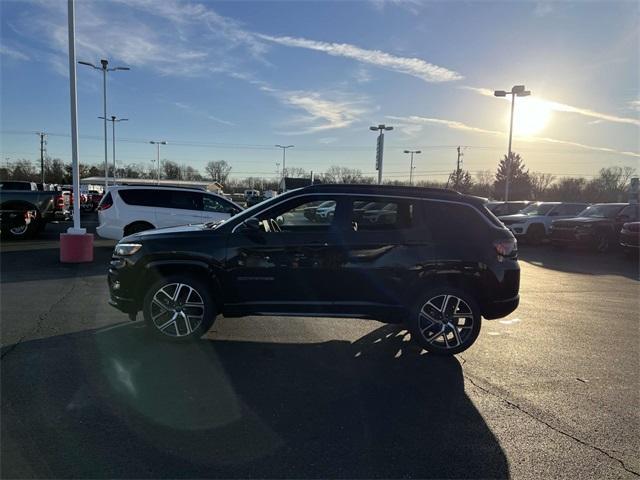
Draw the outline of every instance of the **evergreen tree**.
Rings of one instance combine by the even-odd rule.
[[[531,198],[532,192],[532,185],[530,176],[520,155],[512,151],[510,158],[506,155],[500,160],[496,174],[494,184],[494,195],[496,199],[504,199],[506,179],[510,166],[509,200],[526,200]]]

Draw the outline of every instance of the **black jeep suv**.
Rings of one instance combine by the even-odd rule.
[[[223,222],[153,230],[126,237],[116,245],[108,273],[111,304],[134,317],[141,309],[148,327],[160,337],[179,341],[199,338],[209,329],[217,316],[276,315],[357,317],[406,324],[414,340],[431,353],[456,354],[471,346],[479,334],[482,315],[488,319],[503,317],[517,308],[520,275],[515,238],[483,205],[485,200],[448,190],[407,187],[358,185],[315,185],[278,196],[239,213]],[[329,201],[336,202],[334,215],[311,221],[304,215],[308,208]],[[364,204],[374,204],[370,210],[386,212],[363,221],[355,210]]]

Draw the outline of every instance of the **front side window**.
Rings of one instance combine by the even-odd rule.
[[[622,210],[622,206],[615,204],[597,204],[589,207],[584,210],[580,215],[581,217],[598,218],[613,218]]]
[[[211,195],[203,195],[203,208],[205,212],[226,213],[233,215],[239,212],[240,210],[232,204],[216,197]]]
[[[337,204],[337,199],[318,198],[308,197],[302,197],[287,202],[283,205],[268,210],[260,214],[257,218],[262,222],[266,221],[271,223],[276,222],[280,229],[284,230],[305,231],[315,231],[328,229],[334,223]]]
[[[628,205],[622,209],[619,215],[628,217],[630,220],[637,221],[639,218],[639,209],[640,207],[637,205]]]

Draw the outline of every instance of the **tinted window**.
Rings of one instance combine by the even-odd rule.
[[[471,206],[453,203],[441,202],[431,202],[427,201],[425,204],[425,215],[427,223],[433,231],[435,236],[441,241],[463,241],[475,242],[486,236],[489,228],[481,213]]]
[[[634,220],[638,220],[639,216],[639,209],[640,207],[637,205],[629,205],[624,208],[621,211],[619,215],[624,216],[622,215],[626,215],[629,219]]]
[[[554,213],[557,215],[576,215],[581,212],[586,208],[586,204],[563,204],[555,208],[552,213]]]
[[[203,207],[203,194],[199,192],[195,192],[176,190],[158,190],[159,201],[157,206],[167,208],[202,211]]]
[[[393,229],[404,229],[411,228],[414,224],[414,202],[408,200],[388,199],[381,198],[362,206],[362,200],[356,200],[351,204],[350,213],[351,225],[358,231],[386,230]]]
[[[157,206],[159,199],[158,195],[159,191],[150,189],[124,189],[118,191],[118,194],[125,203],[130,205],[149,206]]]

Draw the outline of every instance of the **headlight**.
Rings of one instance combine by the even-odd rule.
[[[119,256],[129,256],[135,254],[143,245],[136,243],[118,243],[115,248],[114,253]]]

